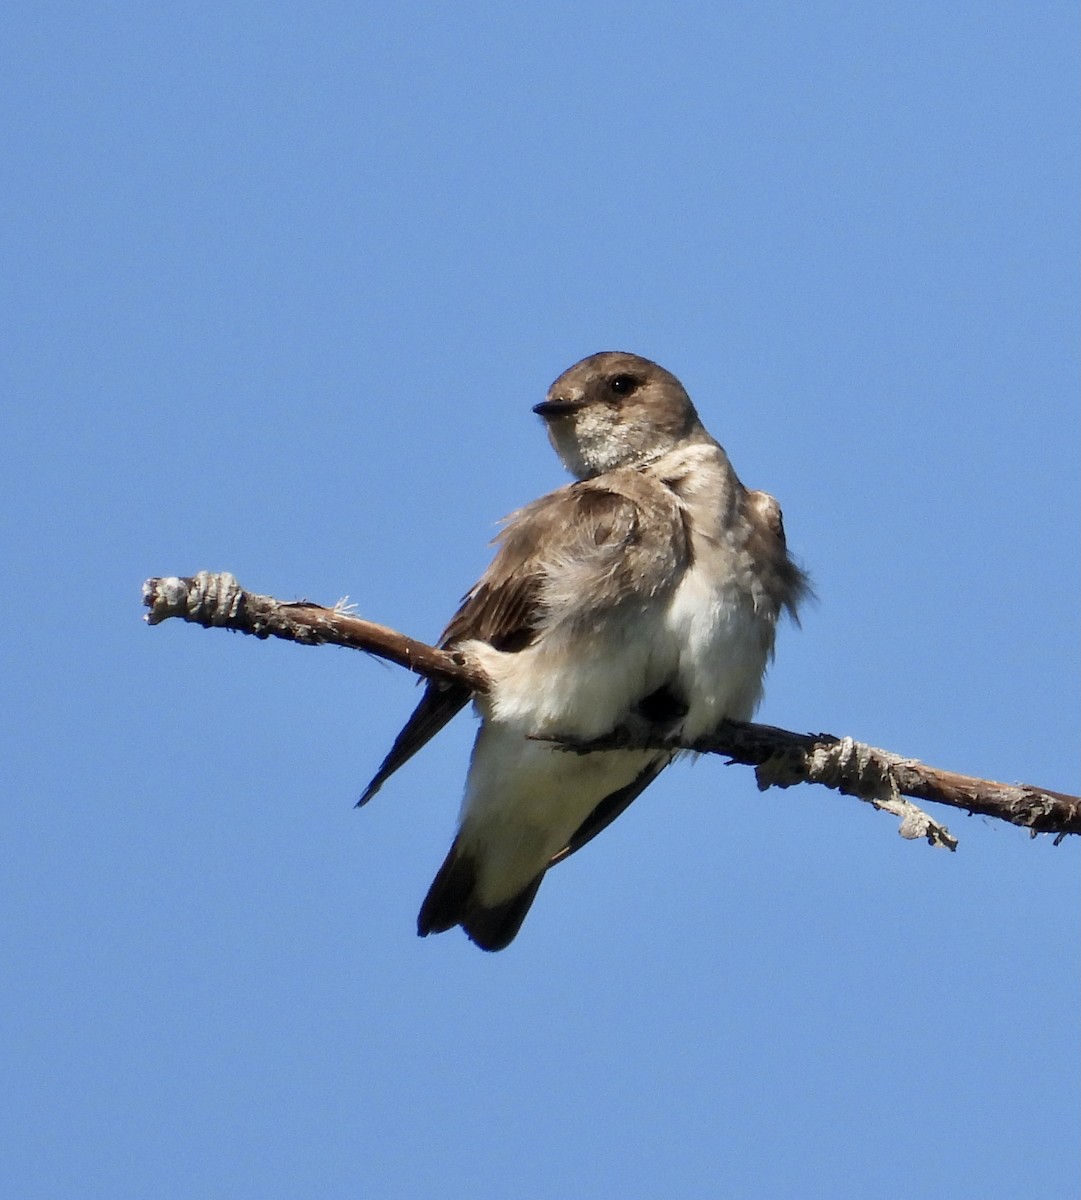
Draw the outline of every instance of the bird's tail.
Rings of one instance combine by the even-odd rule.
[[[484,906],[477,896],[477,865],[474,857],[460,845],[460,838],[456,838],[423,903],[418,918],[418,933],[421,937],[446,931],[460,924],[471,940],[483,950],[496,951],[504,949],[516,936],[535,897],[545,873],[541,871],[526,887],[509,899],[494,906]]]

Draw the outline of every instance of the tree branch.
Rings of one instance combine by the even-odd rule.
[[[830,734],[800,734],[765,725],[726,721],[712,734],[689,743],[661,736],[635,737],[623,729],[588,743],[553,738],[570,753],[593,753],[626,748],[691,751],[718,755],[755,768],[759,790],[804,782],[819,783],[900,816],[900,834],[954,849],[957,843],[947,829],[903,797],[914,797],[997,818],[1038,832],[1056,833],[1056,843],[1068,834],[1081,833],[1081,798],[1025,784],[1011,785],[958,774]],[[444,651],[350,614],[344,602],[330,609],[307,601],[284,602],[242,590],[233,575],[203,572],[190,578],[150,578],[142,587],[147,621],[151,626],[173,617],[209,627],[222,627],[264,638],[272,636],[307,645],[332,644],[365,651],[437,682],[463,684],[478,694],[488,692],[491,682],[479,666],[460,653]]]
[[[207,627],[222,627],[261,638],[274,637],[307,645],[331,644],[361,650],[401,666],[425,678],[468,686],[474,692],[486,692],[490,686],[487,676],[463,656],[433,647],[389,628],[351,615],[344,601],[330,609],[307,601],[286,602],[242,590],[232,574],[201,572],[193,577],[148,579],[143,586],[143,604],[150,610],[144,618],[150,626],[175,617]]]

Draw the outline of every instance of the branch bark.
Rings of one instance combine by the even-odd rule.
[[[1030,830],[1055,834],[1056,843],[1068,834],[1081,834],[1081,798],[1026,784],[1010,785],[935,768],[915,760],[830,734],[800,734],[766,725],[726,721],[712,734],[691,743],[665,737],[633,738],[624,729],[588,743],[557,739],[568,752],[593,753],[626,748],[685,750],[718,755],[755,768],[759,790],[816,782],[900,816],[900,834],[952,849],[958,844],[946,828],[903,797],[926,800],[1000,819]],[[331,644],[362,650],[437,682],[464,684],[475,693],[487,693],[491,682],[478,665],[462,654],[438,649],[389,628],[351,615],[344,603],[329,608],[306,601],[286,602],[242,590],[233,575],[202,572],[195,576],[148,579],[142,588],[147,622],[153,626],[173,617],[208,627],[222,627],[264,638],[272,636],[307,645]]]

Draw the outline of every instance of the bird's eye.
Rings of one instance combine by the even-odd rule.
[[[640,380],[629,374],[620,374],[611,379],[609,387],[612,392],[618,395],[627,395],[635,391],[640,386]]]

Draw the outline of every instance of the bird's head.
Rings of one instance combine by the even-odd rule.
[[[551,442],[567,469],[579,479],[590,478],[619,467],[630,466],[660,455],[697,436],[706,436],[689,396],[677,378],[652,361],[630,353],[608,351],[588,356],[564,372],[552,385],[545,399],[532,410],[544,418]]]

